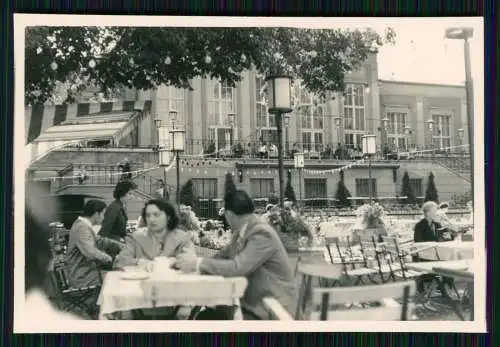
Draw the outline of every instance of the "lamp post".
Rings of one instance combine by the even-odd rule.
[[[172,140],[172,145],[171,149],[174,154],[176,158],[176,202],[178,206],[180,203],[180,159],[179,154],[185,150],[185,130],[177,128],[179,129],[174,128],[170,132]]]
[[[431,118],[427,120],[428,127],[430,136],[430,143],[432,154],[433,159],[434,157],[434,141],[433,137],[434,131],[434,125],[435,121]]]
[[[162,127],[162,121],[160,118],[156,118],[154,121],[157,130],[158,146],[159,164],[163,169],[163,179],[162,196],[164,200],[168,200],[167,189],[167,173],[166,168],[169,163],[169,159],[167,156],[168,151],[165,147],[164,139],[160,134],[160,130]]]
[[[460,153],[463,153],[463,149],[462,148],[463,142],[464,130],[463,128],[459,128],[457,132],[459,143],[460,149]]]
[[[411,130],[412,130],[410,126],[406,125],[404,128],[405,135],[406,141],[406,149],[409,153],[410,147],[410,140]]]
[[[233,112],[231,112],[227,114],[227,121],[230,128],[230,147],[232,151],[233,141],[233,134],[235,123],[236,118],[236,114]]]
[[[268,83],[268,101],[269,103],[268,112],[275,115],[276,119],[278,143],[278,170],[279,176],[280,198],[280,207],[284,209],[284,193],[283,150],[282,127],[282,114],[289,113],[292,111],[291,102],[291,76],[275,75],[266,78],[266,82]]]
[[[289,115],[285,115],[284,119],[285,135],[285,153],[287,154],[287,158],[288,158],[289,146],[289,131],[290,121],[290,117]]]
[[[367,135],[362,136],[362,144],[363,154],[367,156],[369,160],[369,184],[368,182],[369,190],[369,203],[372,204],[373,195],[372,186],[372,164],[371,166],[372,156],[377,153],[376,152],[376,135],[371,134]]]
[[[302,209],[302,183],[303,185],[302,178],[302,174],[304,166],[304,153],[300,152],[301,153],[294,153],[294,167],[298,170],[299,174],[299,197],[300,201],[299,206],[300,212]]]
[[[473,85],[473,81],[471,71],[470,50],[469,39],[473,37],[473,28],[462,27],[460,28],[450,28],[445,31],[445,38],[450,39],[455,39],[464,40],[464,58],[465,66],[466,88],[467,115],[469,150],[470,152],[471,168],[472,193],[474,197],[474,141],[473,137],[474,129],[474,106]]]

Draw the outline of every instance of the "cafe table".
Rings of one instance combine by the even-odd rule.
[[[247,284],[246,278],[242,277],[225,278],[220,276],[215,276],[195,274],[183,274],[171,269],[167,271],[155,271],[146,275],[138,270],[130,270],[129,272],[140,274],[137,276],[125,276],[126,271],[110,271],[104,276],[103,285],[97,303],[100,308],[99,319],[117,319],[121,313],[137,309],[146,309],[181,306],[201,307],[226,306],[236,306],[235,320],[243,320],[240,304],[240,299],[244,294]]]
[[[425,242],[414,244],[414,246],[423,247],[427,249],[418,252],[418,256],[422,259],[429,260],[453,260],[474,259],[474,242],[468,241],[462,241],[459,239],[456,240],[443,242]]]

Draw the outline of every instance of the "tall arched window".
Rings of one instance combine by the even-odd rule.
[[[295,83],[293,90],[294,98],[296,105],[295,115],[299,120],[301,134],[302,148],[305,152],[319,152],[323,151],[324,143],[324,134],[325,100],[309,92],[299,83]]]
[[[212,79],[208,81],[208,112],[209,142],[214,142],[217,151],[229,151],[232,143],[236,134],[228,121],[228,114],[232,113],[236,113],[236,88],[232,87],[227,83]]]
[[[259,140],[264,143],[270,143],[277,144],[277,132],[275,115],[269,114],[268,110],[267,97],[267,84],[264,79],[262,75],[257,74],[255,77],[255,94],[256,116]]]
[[[343,123],[345,138],[345,142],[346,146],[351,148],[362,147],[362,137],[365,133],[365,89],[363,84],[347,84],[344,99],[344,123]]]

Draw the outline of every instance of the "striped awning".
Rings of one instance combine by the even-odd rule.
[[[121,111],[104,114],[96,114],[65,121],[57,125],[48,128],[42,133],[31,143],[26,146],[27,155],[30,159],[27,163],[27,167],[47,154],[54,150],[66,147],[69,145],[90,141],[109,140],[116,143],[123,137],[129,134],[135,127],[138,119],[142,113],[132,111],[126,112]]]

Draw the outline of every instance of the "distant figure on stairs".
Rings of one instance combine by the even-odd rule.
[[[165,183],[163,179],[161,179],[159,180],[160,188],[155,191],[154,198],[157,199],[169,200],[169,194],[166,183]]]
[[[131,169],[130,162],[129,164],[128,158],[125,158],[124,160],[120,162],[118,166],[121,172],[122,172],[121,179],[122,180],[129,180],[132,178],[132,174],[130,173]]]

